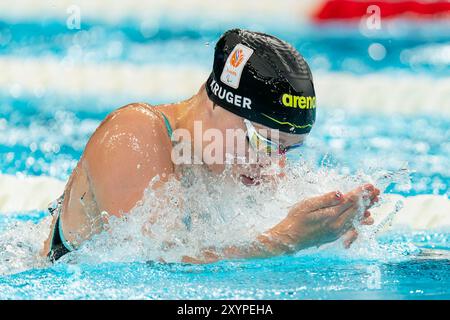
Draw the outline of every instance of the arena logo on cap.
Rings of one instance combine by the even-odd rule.
[[[283,94],[282,97],[282,104],[287,107],[290,107],[304,109],[311,109],[316,108],[316,97],[306,96],[299,96],[287,94]]]
[[[228,57],[226,62],[222,73],[220,79],[223,83],[235,89],[239,88],[239,85],[243,69],[246,63],[253,53],[253,49],[241,44],[237,44]]]

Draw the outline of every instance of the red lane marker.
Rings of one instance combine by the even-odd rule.
[[[438,14],[443,16],[447,15],[450,16],[450,1],[440,0],[432,2],[424,2],[415,0],[401,1],[378,1],[344,0],[327,0],[312,18],[318,22],[323,22],[329,20],[349,20],[361,18],[367,15],[367,8],[372,5],[377,5],[380,9],[380,16],[383,18],[394,18],[403,15],[416,18],[424,19],[435,18]]]

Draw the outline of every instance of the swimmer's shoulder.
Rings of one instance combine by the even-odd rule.
[[[129,158],[129,152],[145,155],[151,154],[155,157],[165,157],[170,156],[171,148],[171,140],[167,133],[163,116],[151,106],[145,103],[131,103],[115,110],[108,115],[99,126],[91,137],[85,149],[85,155],[93,154],[98,159],[104,153],[104,157],[108,158],[113,154],[117,157],[122,157]]]
[[[83,162],[94,194],[100,209],[115,213],[131,208],[142,196],[143,191],[155,176],[168,177],[174,170],[171,158],[172,144],[166,130],[163,117],[157,111],[152,109],[149,105],[140,103],[133,103],[118,109],[107,116],[91,137],[83,154]]]
[[[145,122],[152,125],[155,124],[163,124],[163,118],[160,112],[157,111],[154,106],[151,106],[150,104],[142,102],[136,102],[128,104],[117,109],[112,112],[102,121],[101,126],[110,122],[117,121],[121,121],[125,120],[129,118],[133,118],[140,122]]]
[[[128,104],[117,109],[112,112],[104,119],[96,130],[92,137],[113,132],[125,134],[135,134],[140,135],[144,134],[144,137],[150,138],[163,139],[157,141],[168,142],[164,140],[170,141],[170,137],[168,137],[165,125],[164,118],[161,113],[157,111],[154,107],[146,103],[140,102]],[[103,142],[106,140],[102,139],[99,141]]]

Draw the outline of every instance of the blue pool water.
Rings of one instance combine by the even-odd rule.
[[[258,260],[236,261],[228,261],[207,265],[166,264],[150,262],[107,263],[93,264],[79,263],[75,264],[59,263],[51,267],[28,270],[20,273],[0,276],[0,299],[221,299],[449,299],[450,295],[448,290],[450,283],[448,275],[450,268],[449,244],[450,234],[445,232],[427,233],[422,232],[410,233],[401,232],[387,235],[378,239],[377,256],[368,255],[370,248],[361,248],[350,254],[345,252],[332,250],[301,252],[293,256]]]
[[[336,244],[318,249],[305,250],[294,255],[260,260],[225,261],[209,265],[164,264],[133,259],[97,263],[69,257],[53,265],[36,261],[37,245],[32,233],[44,233],[42,225],[47,213],[42,211],[0,213],[0,299],[218,299],[222,298],[261,299],[450,299],[450,231],[448,226],[431,230],[395,229],[372,237],[363,235],[353,248],[346,250]],[[325,108],[318,108],[317,124],[308,140],[303,158],[319,167],[326,167],[348,175],[362,171],[369,174],[381,169],[392,171],[408,168],[410,181],[392,181],[384,192],[411,197],[419,195],[440,195],[448,198],[448,187],[450,183],[450,118],[432,113],[417,114],[350,112],[344,109]],[[66,181],[77,162],[89,137],[104,117],[115,108],[134,100],[134,96],[102,97],[77,97],[52,94],[51,90],[43,94],[23,93],[18,95],[7,88],[0,88],[0,174],[52,177]],[[12,24],[0,21],[0,33],[9,37],[9,41],[0,42],[0,57],[43,58],[50,56],[60,59],[68,56],[98,64],[112,62],[137,64],[166,63],[184,65],[193,64],[201,68],[210,68],[213,44],[223,29],[173,28],[163,25],[150,37],[144,37],[132,22],[123,26],[84,25],[82,31],[74,32],[57,22]],[[311,63],[313,72],[347,72],[357,76],[371,72],[388,75],[399,70],[411,75],[421,74],[440,79],[448,77],[450,70],[450,58],[441,55],[441,59],[426,59],[431,50],[446,53],[450,45],[449,29],[438,25],[421,32],[406,32],[389,36],[365,37],[351,29],[336,34],[335,28],[323,29],[307,26],[298,33],[277,31],[279,36],[293,43]],[[381,43],[388,51],[383,61],[374,61],[367,53],[367,47],[374,42]],[[152,96],[147,101],[154,104],[166,101],[164,97]],[[75,46],[81,46],[89,55],[79,57]],[[450,108],[449,100],[443,107]]]

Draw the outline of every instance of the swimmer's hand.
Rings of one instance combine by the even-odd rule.
[[[344,246],[349,247],[356,238],[357,233],[353,226],[353,219],[362,212],[359,222],[365,225],[370,225],[374,222],[368,210],[378,200],[379,190],[369,183],[353,190],[345,195],[339,192],[331,192],[324,195],[304,200],[293,206],[285,219],[275,226],[259,236],[255,242],[247,247],[230,246],[219,250],[215,248],[209,248],[202,250],[200,256],[194,257],[184,256],[182,261],[186,263],[209,263],[228,258],[260,258],[293,252],[313,246],[317,246],[334,241],[344,235]]]
[[[357,234],[353,226],[353,219],[361,212],[360,223],[367,225],[373,224],[373,220],[368,210],[374,203],[378,201],[379,190],[369,183],[353,190],[345,195],[339,192],[331,192],[324,195],[304,200],[296,204],[290,211],[287,217],[277,225],[261,235],[258,239],[263,245],[273,253],[277,253],[292,252],[313,246],[319,246],[326,243],[332,242],[344,235],[344,245],[348,248],[356,238]]]

